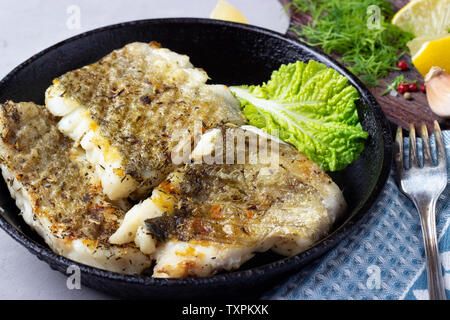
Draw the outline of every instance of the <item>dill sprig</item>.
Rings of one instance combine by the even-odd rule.
[[[404,75],[399,75],[389,84],[383,84],[386,86],[386,90],[381,94],[383,96],[393,91],[397,91],[398,86],[404,82],[405,80]]]
[[[386,89],[381,95],[383,96],[391,92],[393,92],[397,93],[398,86],[402,84],[407,84],[405,85],[413,84],[411,83],[417,84],[417,80],[412,80],[405,79],[404,75],[400,75],[393,79],[392,82],[388,84],[384,83],[381,84],[386,87]]]
[[[296,12],[302,12],[310,14],[312,18],[311,22],[299,29],[295,27],[291,29],[304,41],[311,46],[319,46],[328,54],[334,53],[340,56],[339,60],[351,71],[357,75],[369,85],[374,86],[378,84],[378,80],[387,76],[390,71],[397,70],[396,65],[400,57],[406,53],[406,43],[413,38],[412,34],[404,32],[390,22],[394,12],[392,4],[385,0],[293,0],[291,5]],[[370,29],[367,25],[368,16],[367,8],[373,4],[380,8],[381,16],[379,29]]]

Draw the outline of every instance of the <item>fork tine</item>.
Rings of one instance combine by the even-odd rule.
[[[437,156],[436,155],[438,167],[439,166],[447,167],[446,166],[446,155],[443,140],[441,131],[439,125],[437,121],[434,121],[434,125],[435,133],[434,131],[435,137]]]
[[[409,139],[410,137],[409,146],[409,168],[418,167],[419,165],[417,155],[416,135],[415,130],[414,124],[411,124],[410,126]]]
[[[431,151],[430,147],[429,138],[427,127],[425,124],[422,124],[421,129],[422,146],[423,160],[423,166],[432,166],[433,164],[432,158],[431,155]]]
[[[395,142],[394,147],[395,162],[396,164],[397,172],[400,172],[404,170],[404,166],[403,147],[403,140],[402,127],[398,126],[396,134]]]

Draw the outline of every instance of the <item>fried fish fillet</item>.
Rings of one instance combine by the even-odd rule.
[[[150,257],[141,252],[134,244],[112,245],[108,242],[108,238],[119,227],[119,221],[124,217],[127,204],[121,206],[109,203],[102,191],[100,183],[96,178],[91,165],[86,161],[84,151],[79,148],[72,147],[73,142],[58,131],[57,120],[42,106],[38,106],[32,103],[20,103],[6,102],[0,106],[0,167],[10,192],[20,210],[25,222],[40,234],[55,252],[70,259],[90,266],[122,273],[137,274],[149,267],[152,261]]]
[[[193,67],[187,55],[181,55],[164,48],[155,43],[131,43],[121,49],[114,51],[97,62],[79,69],[67,73],[55,80],[46,92],[46,107],[54,115],[62,118],[58,125],[59,129],[73,140],[78,141],[86,152],[88,161],[93,164],[106,194],[113,200],[124,198],[131,194],[136,198],[146,194],[163,180],[174,168],[171,158],[171,154],[180,142],[180,131],[192,136],[195,122],[200,123],[204,130],[225,123],[243,124],[245,120],[239,109],[239,103],[225,85],[206,85],[208,77],[205,71]]]
[[[221,270],[236,269],[256,253],[271,249],[286,256],[294,255],[306,249],[327,234],[336,218],[345,211],[346,203],[337,185],[314,163],[294,148],[254,129],[222,127],[205,132],[191,156],[193,162],[172,172],[153,192],[151,197],[133,207],[126,215],[118,230],[110,238],[110,243],[121,244],[133,242],[145,253],[154,255],[156,261],[153,276],[174,278],[192,276],[209,276]],[[226,139],[244,134],[245,142],[238,145],[239,138]],[[204,159],[205,155],[214,154],[214,161]],[[256,147],[252,149],[250,141],[258,141]],[[244,155],[245,161],[239,161],[239,154]],[[256,151],[256,161],[250,160]],[[195,163],[201,156],[203,163]],[[233,157],[229,162],[230,150]],[[232,141],[230,146],[226,141]]]

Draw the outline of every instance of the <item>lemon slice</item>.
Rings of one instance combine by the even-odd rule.
[[[410,2],[395,14],[392,20],[392,23],[405,31],[412,32],[417,37],[422,37],[427,36],[431,37],[448,33],[450,26],[450,0],[415,0]]]
[[[424,77],[433,66],[437,66],[441,68],[450,73],[450,60],[449,56],[450,48],[450,34],[449,34],[436,40],[428,41],[425,42],[414,56],[413,55],[412,61],[414,65]]]
[[[221,0],[219,0],[217,4],[210,17],[213,19],[216,19],[229,21],[248,24],[249,23],[243,14],[237,9],[225,1]]]

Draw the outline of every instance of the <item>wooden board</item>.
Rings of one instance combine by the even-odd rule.
[[[438,121],[442,129],[450,129],[450,119],[443,119],[433,113],[429,107],[427,102],[426,95],[421,92],[412,93],[413,100],[406,100],[401,96],[394,97],[389,95],[381,96],[386,87],[380,86],[369,88],[380,105],[387,118],[395,125],[400,125],[405,128],[408,128],[410,124],[420,125],[425,122],[431,132],[434,120]],[[404,75],[406,79],[413,80],[418,80],[418,84],[423,83],[423,78],[417,70],[412,66],[410,55],[403,58],[408,62],[410,67],[408,71],[398,71],[393,72],[384,80],[390,83],[394,78],[400,74]],[[294,14],[292,8],[289,12],[291,19],[291,27],[299,27],[311,20],[310,16],[300,13]],[[409,0],[391,0],[396,10],[404,6]],[[288,31],[287,35],[294,38],[298,38],[293,31]],[[291,0],[279,0],[284,5],[288,5]]]

